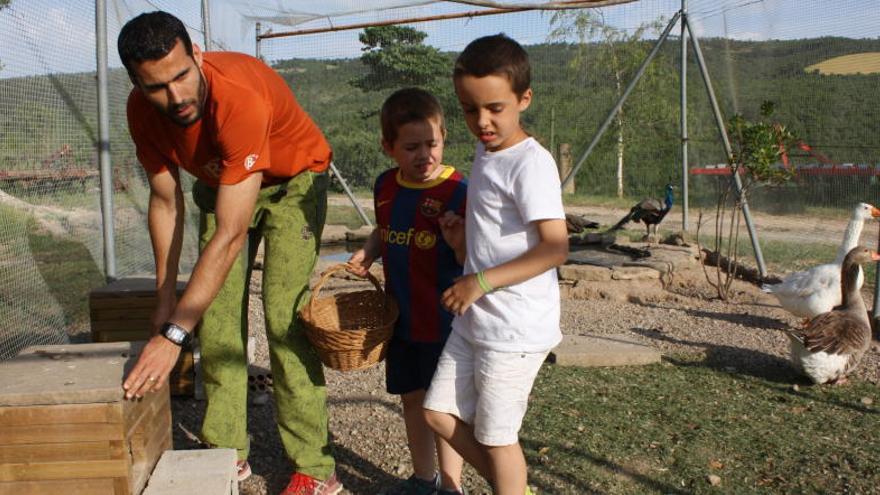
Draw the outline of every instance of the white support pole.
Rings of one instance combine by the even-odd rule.
[[[261,34],[261,23],[256,21],[255,30],[255,57],[258,59],[262,59],[261,54],[261,41],[262,43]]]
[[[204,39],[204,47],[205,51],[212,51],[211,32],[211,24],[210,17],[209,0],[201,0],[201,8],[202,24]]]
[[[106,0],[96,0],[95,7],[95,14],[97,93],[98,131],[97,148],[100,173],[100,189],[105,273],[105,277],[109,283],[117,277],[114,235],[113,184],[110,149],[109,127],[108,68],[107,24],[106,5]]]
[[[350,189],[347,183],[332,161],[330,162],[330,172],[334,175],[341,185],[345,193],[350,200],[364,224],[372,228],[374,225],[360,205]]]
[[[688,60],[687,51],[688,42],[687,33],[687,0],[682,0],[681,5],[682,19],[681,24],[680,45],[680,124],[681,138],[682,198],[682,231],[687,232],[689,228],[689,184],[688,151],[688,132],[687,119],[688,115],[687,98],[687,64]]]

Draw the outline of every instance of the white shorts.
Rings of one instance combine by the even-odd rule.
[[[533,353],[511,352],[499,352],[475,346],[453,331],[447,341],[440,358],[424,403],[425,409],[452,414],[474,427],[475,438],[479,443],[489,446],[504,446],[518,443],[518,435],[527,407],[528,398],[537,374],[549,351]]]

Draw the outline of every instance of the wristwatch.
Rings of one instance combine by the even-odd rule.
[[[160,334],[173,343],[182,347],[188,345],[192,339],[192,334],[182,327],[171,322],[165,322],[160,329]]]

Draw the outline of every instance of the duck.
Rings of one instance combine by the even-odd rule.
[[[863,246],[856,246],[848,252],[843,261],[841,271],[842,304],[834,309],[816,316],[802,330],[790,330],[786,332],[790,342],[791,357],[793,364],[816,384],[842,384],[847,382],[847,375],[856,368],[871,342],[872,332],[867,310],[857,283],[860,265],[867,262],[880,260],[880,254]]]
[[[658,199],[654,198],[645,198],[631,208],[629,212],[616,224],[607,231],[612,232],[618,230],[631,221],[639,222],[640,221],[644,223],[647,230],[646,239],[651,240],[651,227],[654,227],[654,234],[656,237],[657,226],[665,217],[671,209],[674,201],[673,191],[674,187],[668,183],[665,188],[665,196],[662,202]]]
[[[809,269],[792,273],[785,277],[781,283],[761,286],[763,290],[774,295],[784,309],[796,316],[808,319],[827,312],[841,303],[842,297],[840,290],[841,284],[841,267],[845,256],[858,244],[866,219],[880,217],[880,209],[868,203],[859,203],[853,210],[834,262],[819,265]],[[864,282],[864,275],[859,267],[856,285],[860,290]]]

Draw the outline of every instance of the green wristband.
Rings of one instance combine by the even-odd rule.
[[[485,277],[484,271],[476,272],[476,277],[478,284],[483,292],[488,294],[495,290],[488,282]]]

